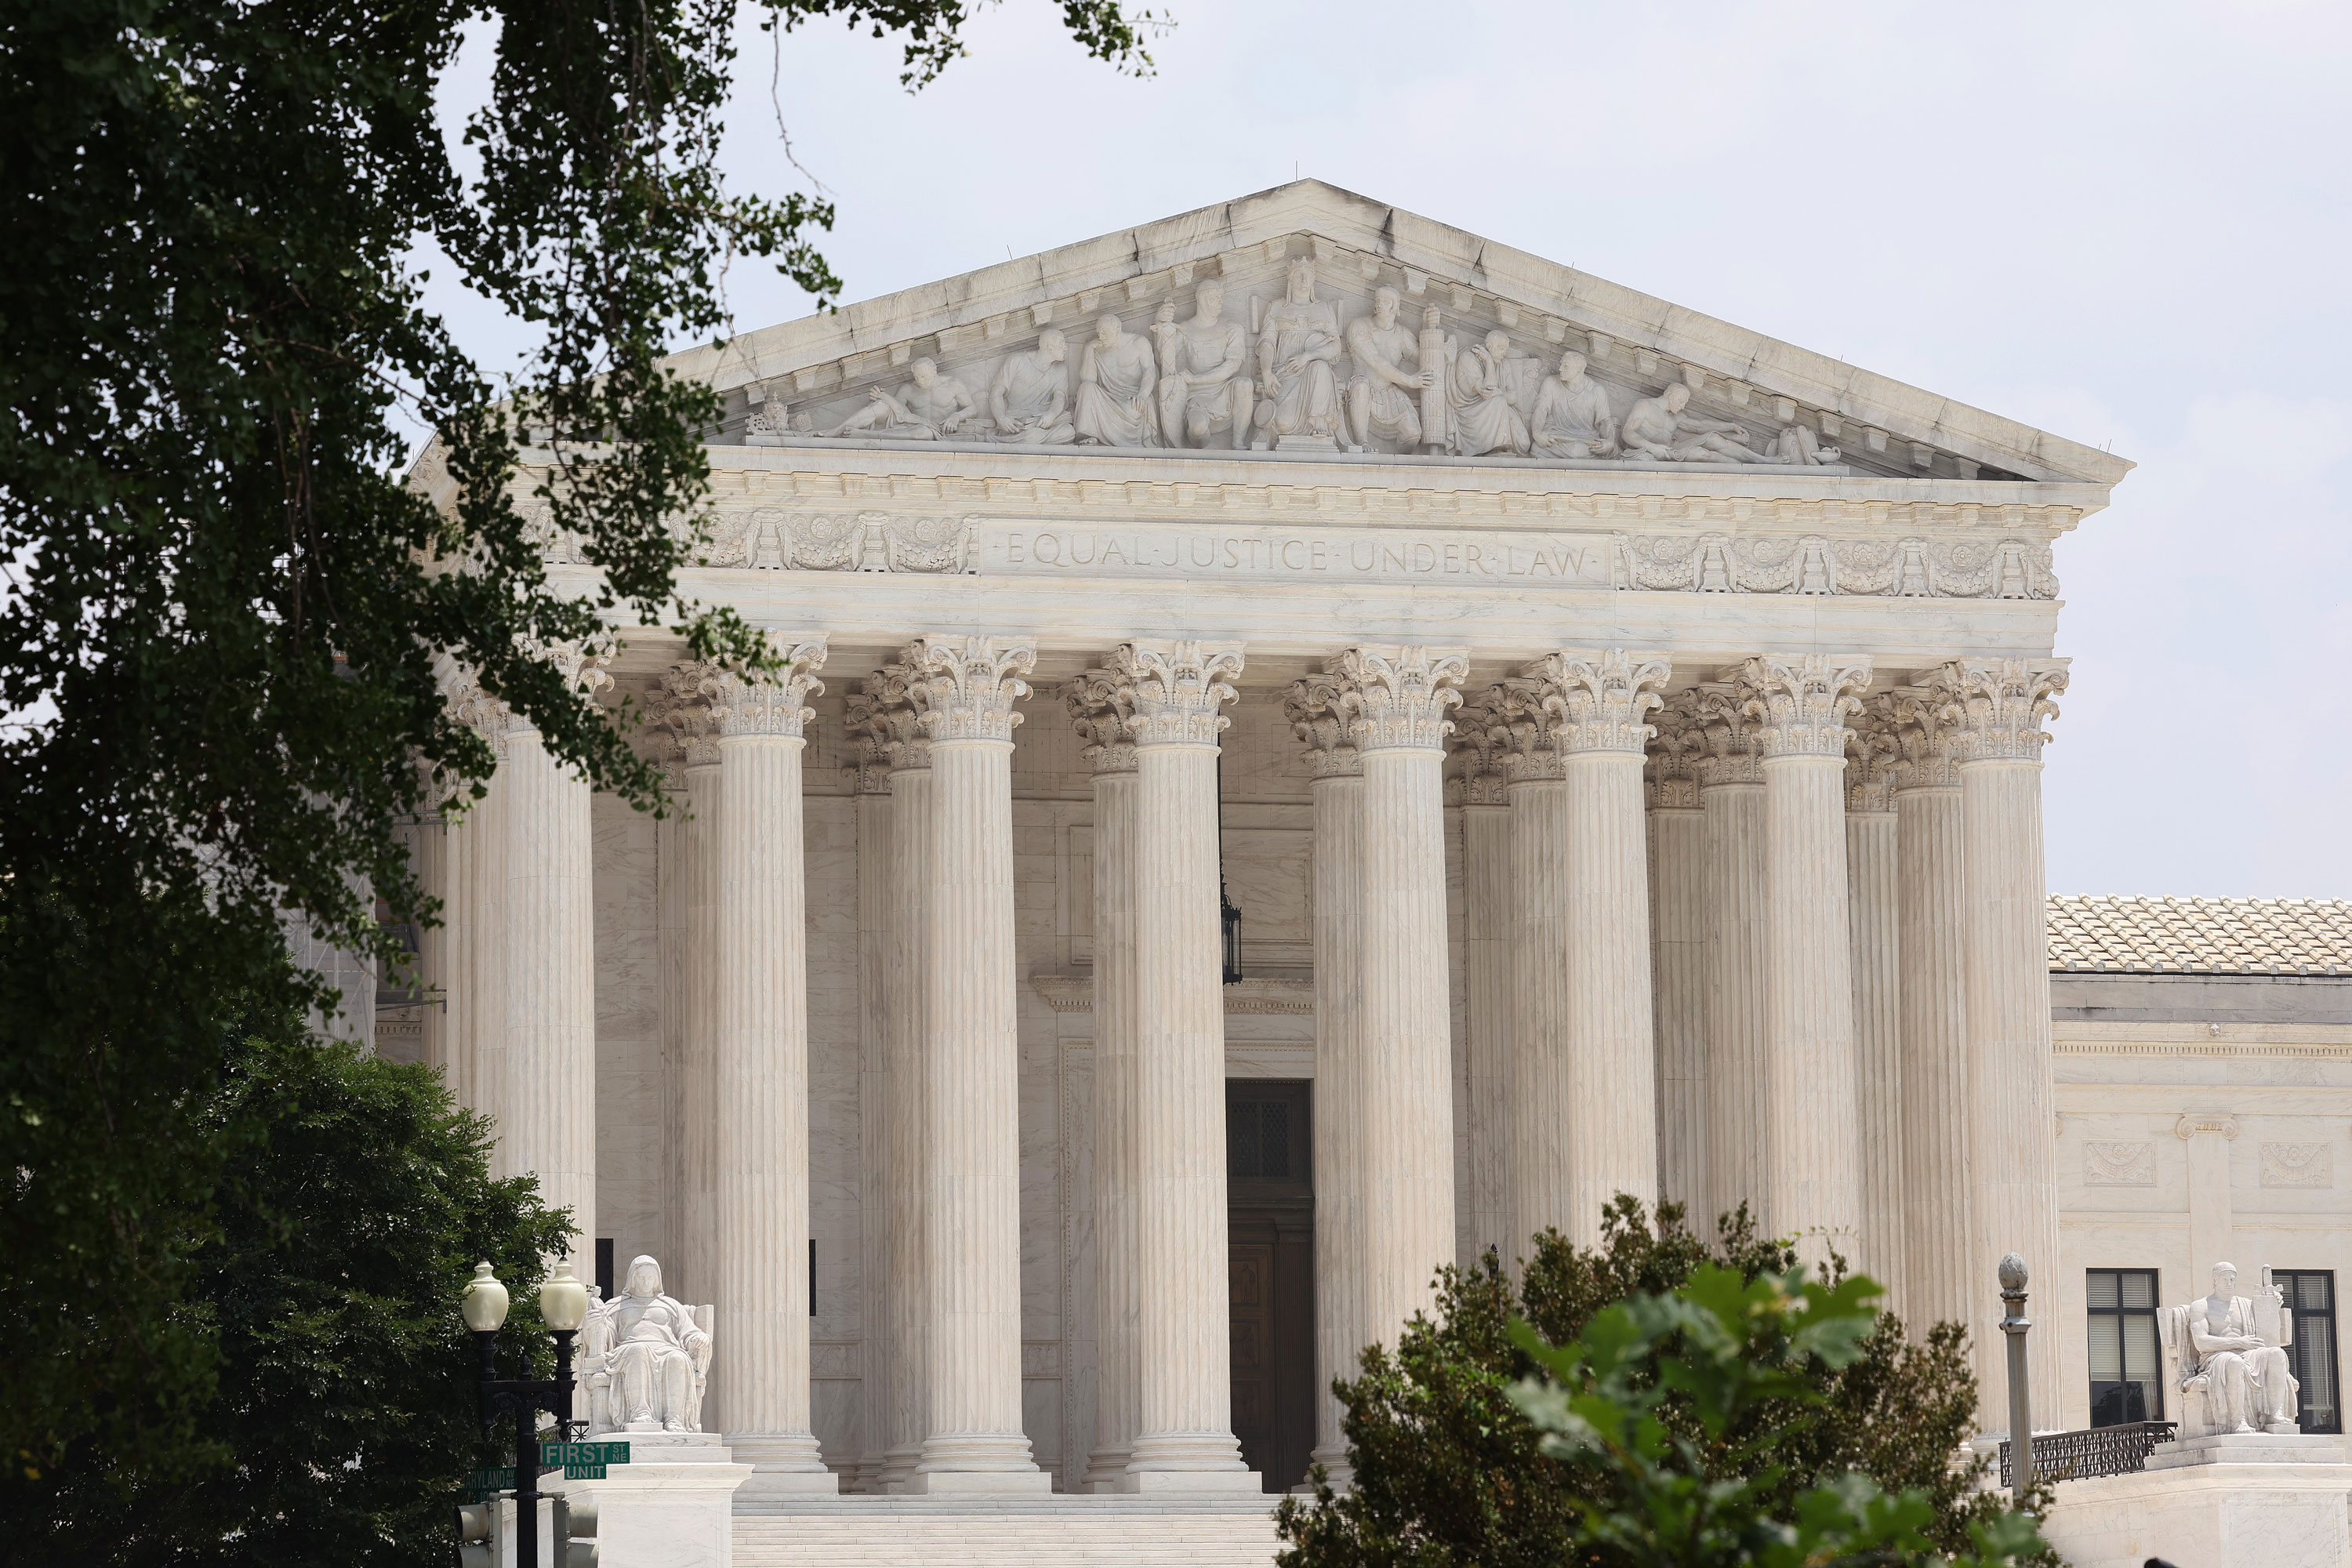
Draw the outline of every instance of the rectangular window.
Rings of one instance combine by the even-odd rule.
[[[2091,1426],[2103,1427],[2164,1418],[2156,1311],[2158,1297],[2156,1269],[2088,1269],[2087,1274]]]
[[[2292,1311],[2292,1342],[2287,1349],[2291,1369],[2298,1384],[2300,1429],[2306,1434],[2339,1434],[2344,1431],[2339,1390],[2332,1270],[2272,1270],[2273,1282],[2283,1290],[2284,1305]]]

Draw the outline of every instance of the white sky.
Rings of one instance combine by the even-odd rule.
[[[1153,46],[1159,76],[1139,82],[1087,59],[1061,35],[1051,0],[1012,0],[969,29],[971,56],[918,98],[899,90],[897,47],[824,24],[772,43],[748,28],[727,162],[738,186],[776,195],[805,186],[782,153],[769,75],[796,154],[842,207],[827,253],[856,300],[1234,197],[1307,174],[2137,460],[2114,505],[2058,544],[2062,651],[2075,661],[2045,775],[2049,880],[2059,892],[2352,898],[2352,396],[2340,384],[2352,308],[2352,5],[2334,3],[2133,4],[1477,5],[1153,0],[1180,24]],[[740,329],[803,315],[808,302],[759,265],[740,266],[730,284]],[[485,355],[515,341],[504,327],[443,298]]]

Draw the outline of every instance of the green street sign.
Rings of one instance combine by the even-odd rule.
[[[516,1483],[516,1472],[512,1467],[479,1469],[468,1472],[465,1484],[468,1489],[476,1491],[494,1491],[512,1489]]]
[[[630,1463],[630,1446],[625,1442],[602,1443],[547,1443],[541,1446],[541,1463],[550,1468],[562,1467],[567,1470],[575,1466],[598,1466]]]

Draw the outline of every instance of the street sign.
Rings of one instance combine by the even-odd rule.
[[[607,1479],[607,1465],[630,1463],[629,1444],[620,1443],[551,1443],[541,1445],[540,1463],[549,1470],[560,1468],[566,1480]],[[517,1484],[514,1466],[471,1470],[463,1484],[469,1501],[480,1501],[496,1493],[513,1490]]]
[[[630,1461],[630,1445],[625,1442],[592,1443],[542,1443],[541,1450],[541,1463],[550,1468],[591,1465],[626,1464]]]

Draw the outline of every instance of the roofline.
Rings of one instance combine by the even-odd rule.
[[[2071,479],[2114,485],[2137,465],[2113,455],[1679,306],[1322,182],[1308,178],[1127,229],[753,331],[669,357],[666,364],[725,390],[819,363],[987,321],[1036,300],[1105,287],[1296,234],[1309,235],[1573,320],[1635,349],[1669,354],[1730,380],[1749,380],[1846,418],[2037,479]]]

